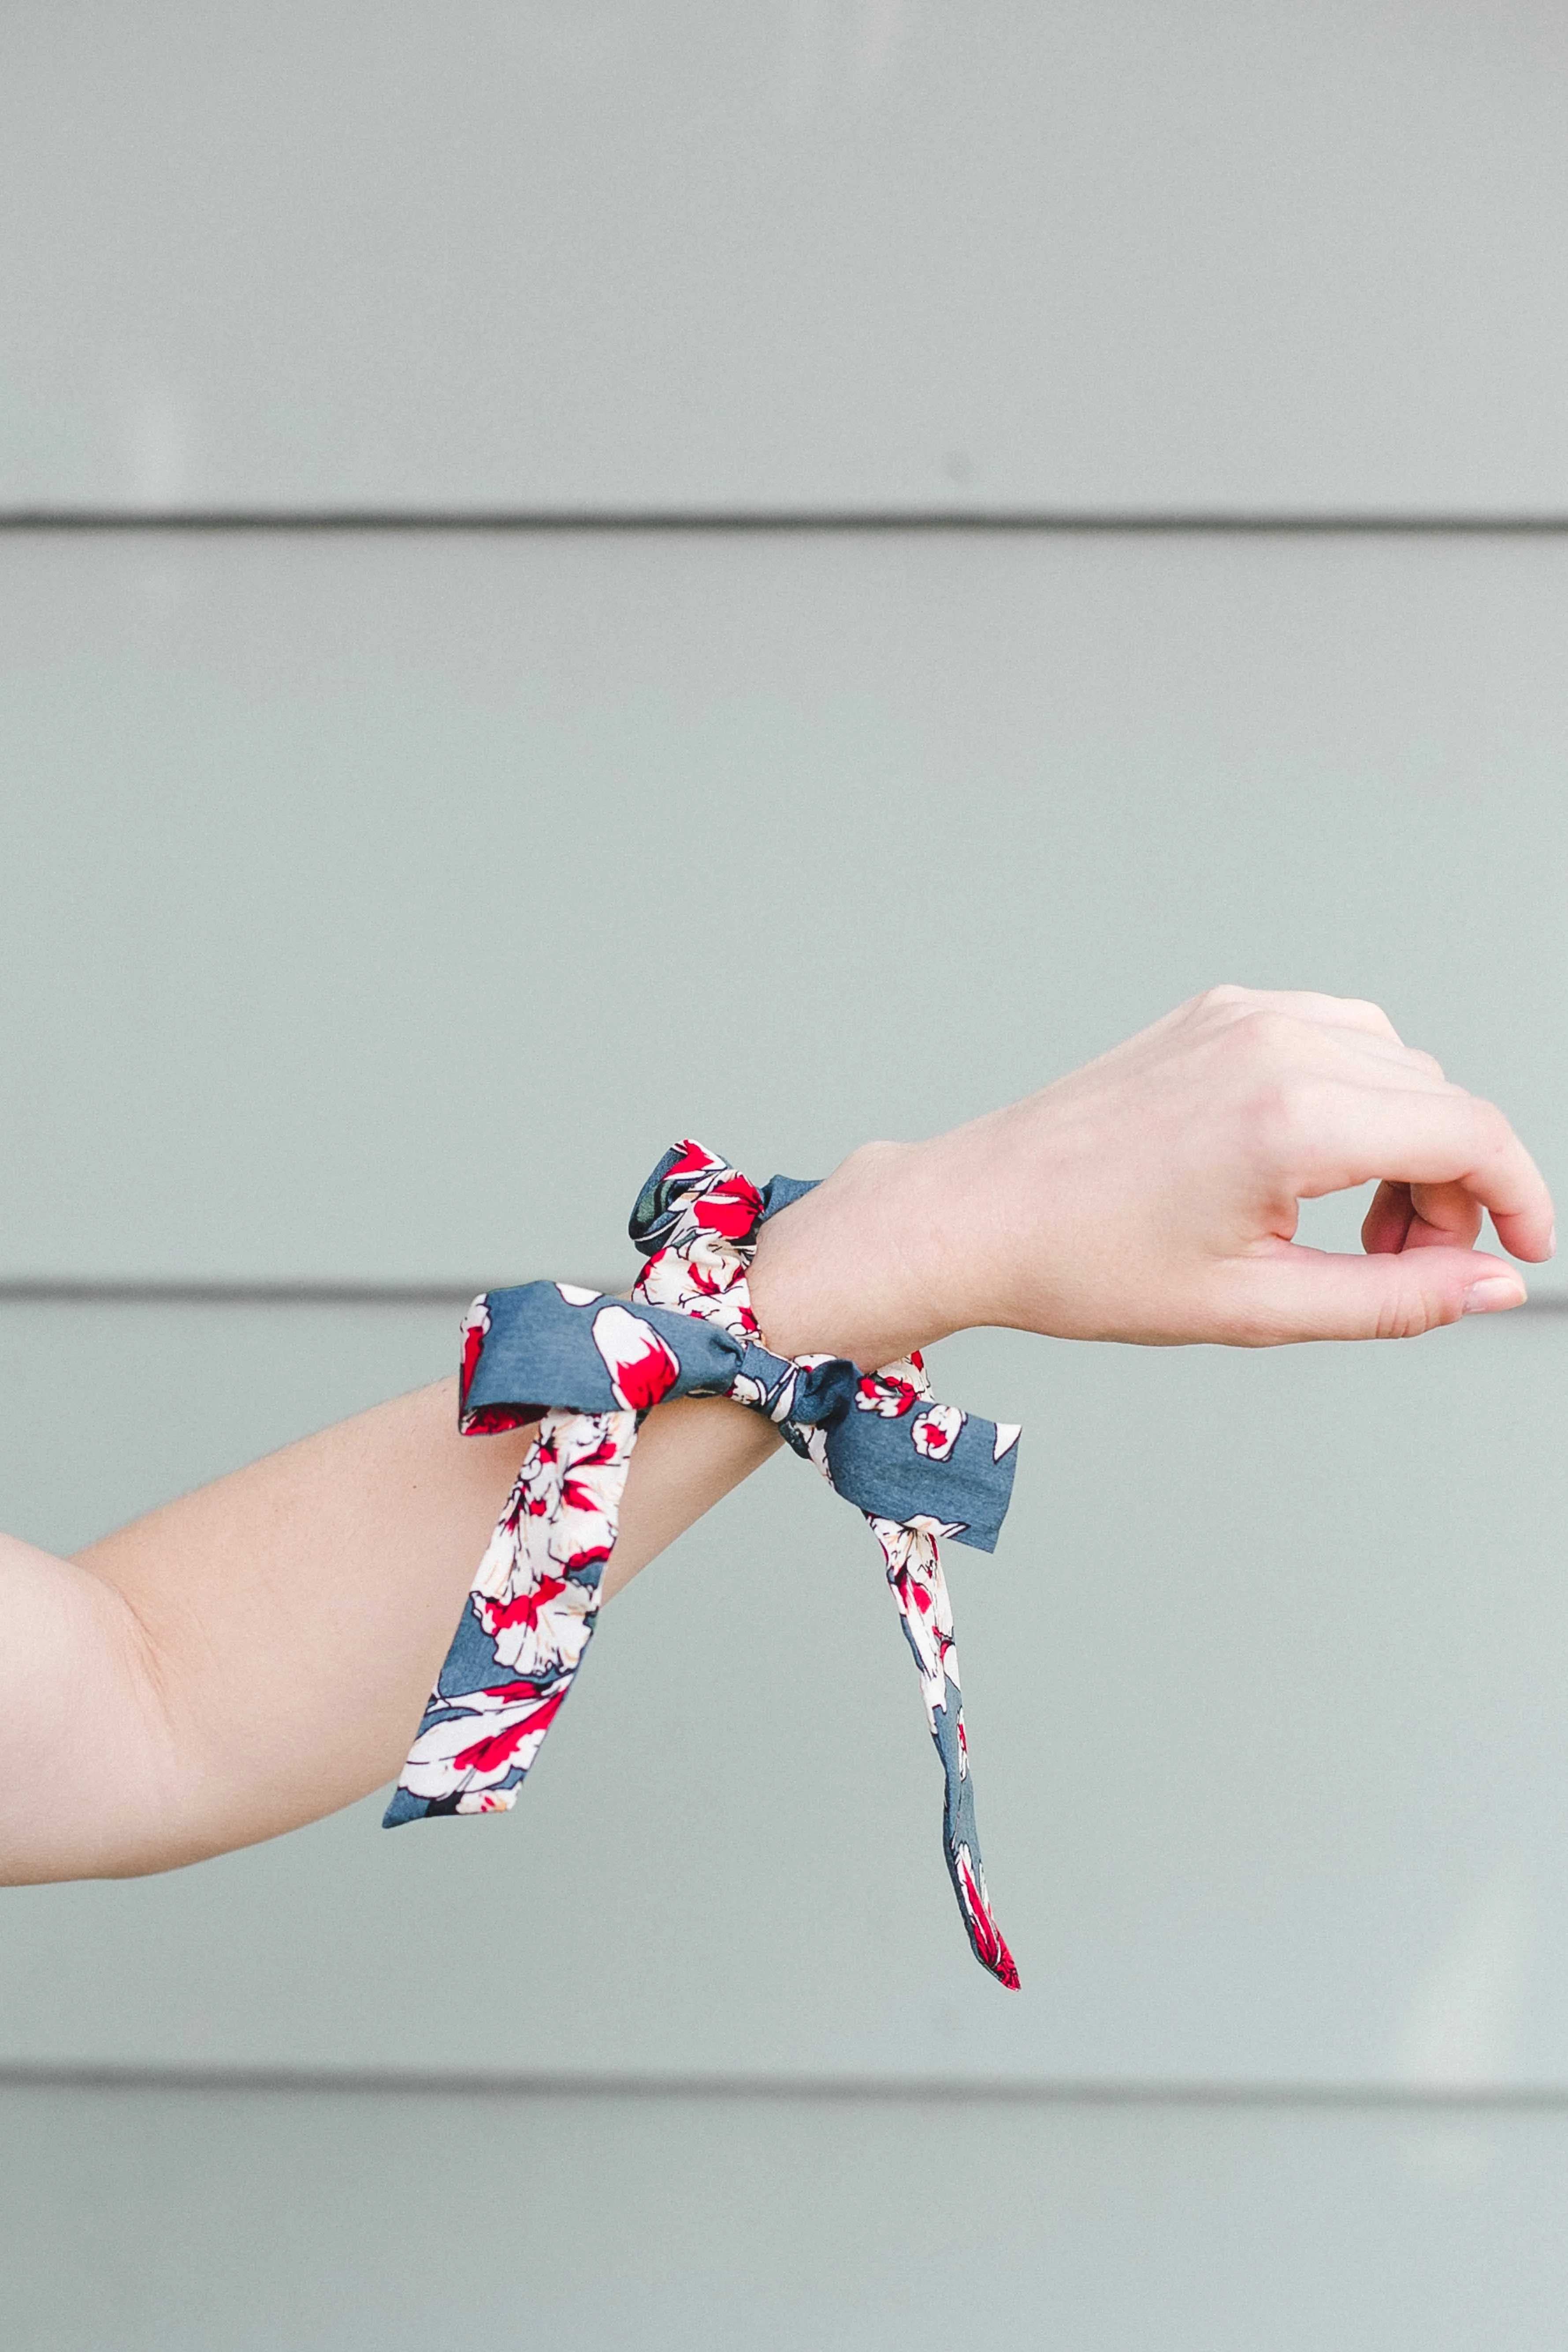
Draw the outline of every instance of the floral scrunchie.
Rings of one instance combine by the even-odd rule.
[[[883,1553],[945,1776],[944,1852],[970,1943],[981,1964],[1010,1989],[1020,1979],[990,1907],[977,1839],[951,1608],[937,1547],[943,1536],[992,1550],[1012,1491],[1018,1431],[932,1402],[920,1355],[868,1375],[844,1358],[779,1358],[764,1346],[749,1302],[747,1273],[762,1223],[813,1187],[779,1176],[761,1189],[703,1147],[686,1140],[667,1152],[638,1197],[629,1232],[647,1261],[627,1302],[573,1285],[542,1281],[479,1297],[464,1324],[459,1413],[465,1433],[540,1424],[485,1557],[384,1822],[389,1828],[416,1818],[508,1810],[573,1682],[592,1633],[633,1445],[642,1416],[661,1400],[685,1395],[723,1395],[769,1416],[792,1447],[863,1511]]]

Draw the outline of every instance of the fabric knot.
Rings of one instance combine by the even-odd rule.
[[[943,1852],[971,1944],[981,1963],[1009,1988],[1019,1978],[990,1908],[978,1843],[951,1608],[937,1545],[942,1537],[993,1549],[1011,1493],[1018,1431],[933,1401],[921,1355],[871,1373],[831,1355],[783,1358],[768,1349],[750,1304],[748,1272],[762,1223],[813,1187],[778,1175],[763,1187],[689,1139],[668,1150],[639,1193],[628,1231],[647,1261],[627,1300],[565,1283],[540,1282],[480,1296],[463,1324],[458,1426],[468,1433],[540,1424],[489,1547],[386,1815],[385,1826],[435,1815],[509,1810],[574,1677],[593,1632],[637,1428],[656,1403],[682,1395],[721,1395],[763,1414],[866,1517],[880,1546],[944,1773]]]

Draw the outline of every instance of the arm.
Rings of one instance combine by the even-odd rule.
[[[1405,1048],[1375,1007],[1220,989],[1029,1100],[924,1145],[872,1144],[763,1229],[751,1291],[769,1344],[787,1354],[826,1349],[874,1367],[965,1325],[995,1323],[1065,1336],[1175,1344],[1405,1335],[1524,1297],[1514,1270],[1473,1250],[1485,1210],[1517,1256],[1551,1255],[1552,1202],[1501,1114],[1448,1083],[1431,1058]],[[449,1382],[379,1408],[153,1514],[67,1563],[0,1538],[0,1881],[159,1870],[277,1833],[346,1804],[395,1775],[527,1437],[458,1438]],[[717,1400],[658,1407],[633,1455],[607,1595],[765,1457],[774,1439],[758,1417]],[[1377,1177],[1384,1181],[1365,1225],[1366,1258],[1330,1256],[1293,1244],[1298,1203]]]
[[[67,1561],[0,1536],[0,1883],[138,1874],[176,1866],[304,1824],[395,1779],[532,1430],[459,1438],[454,1380],[382,1405],[155,1511]],[[605,1591],[611,1594],[771,1453],[779,1441],[766,1423],[723,1400],[674,1402],[653,1413],[633,1456]]]

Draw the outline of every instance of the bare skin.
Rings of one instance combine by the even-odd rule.
[[[0,1884],[164,1870],[280,1833],[357,1800],[395,1778],[531,1431],[459,1438],[455,1381],[446,1381],[356,1416],[156,1510],[66,1561],[0,1536],[5,1720],[0,1729]],[[757,1415],[721,1400],[679,1401],[652,1414],[633,1456],[605,1591],[612,1594],[775,1449],[778,1434]]]
[[[1348,1000],[1218,989],[1027,1100],[923,1144],[869,1144],[763,1231],[752,1294],[769,1344],[787,1355],[824,1349],[878,1366],[958,1328],[991,1323],[1078,1339],[1257,1346],[1307,1339],[1409,1336],[1524,1298],[1516,1269],[1474,1248],[1486,1213],[1514,1256],[1538,1262],[1552,1253],[1552,1211],[1546,1187],[1500,1112],[1449,1083],[1429,1055],[1405,1047],[1378,1008]],[[300,1826],[384,1785],[396,1773],[528,1435],[459,1439],[451,1381],[366,1412],[170,1505],[66,1561],[0,1537],[0,1884],[167,1869]],[[656,1409],[633,1456],[606,1591],[610,1595],[775,1449],[776,1433],[756,1415],[710,1399]],[[1359,1257],[1325,1255],[1295,1244],[1298,1202],[1380,1179]]]
[[[1500,1110],[1449,1082],[1431,1055],[1405,1046],[1378,1007],[1351,1000],[1215,988],[1103,1056],[1030,1097],[922,1145],[870,1144],[765,1229],[751,1290],[769,1340],[785,1354],[817,1347],[878,1364],[959,1328],[994,1324],[1063,1337],[1150,1344],[1270,1345],[1291,1341],[1416,1336],[1471,1312],[1522,1304],[1526,1286],[1507,1261],[1474,1251],[1486,1213],[1512,1255],[1539,1263],[1554,1250],[1551,1195]],[[1300,1202],[1383,1180],[1363,1229],[1366,1256],[1323,1253],[1294,1243]]]

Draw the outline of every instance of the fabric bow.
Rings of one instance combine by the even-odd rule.
[[[762,1223],[813,1187],[778,1175],[761,1189],[702,1146],[685,1140],[667,1152],[642,1190],[628,1229],[647,1262],[627,1300],[549,1280],[481,1295],[464,1323],[458,1425],[466,1434],[540,1424],[491,1539],[384,1822],[509,1809],[573,1683],[593,1632],[632,1449],[642,1417],[659,1401],[683,1395],[723,1395],[769,1416],[790,1444],[864,1514],[881,1548],[944,1772],[944,1854],[972,1948],[981,1964],[1010,1989],[1020,1979],[991,1910],[977,1838],[951,1607],[937,1546],[942,1537],[993,1550],[1010,1496],[1019,1431],[933,1402],[920,1354],[868,1375],[844,1358],[781,1358],[765,1348],[749,1301],[747,1274]]]

